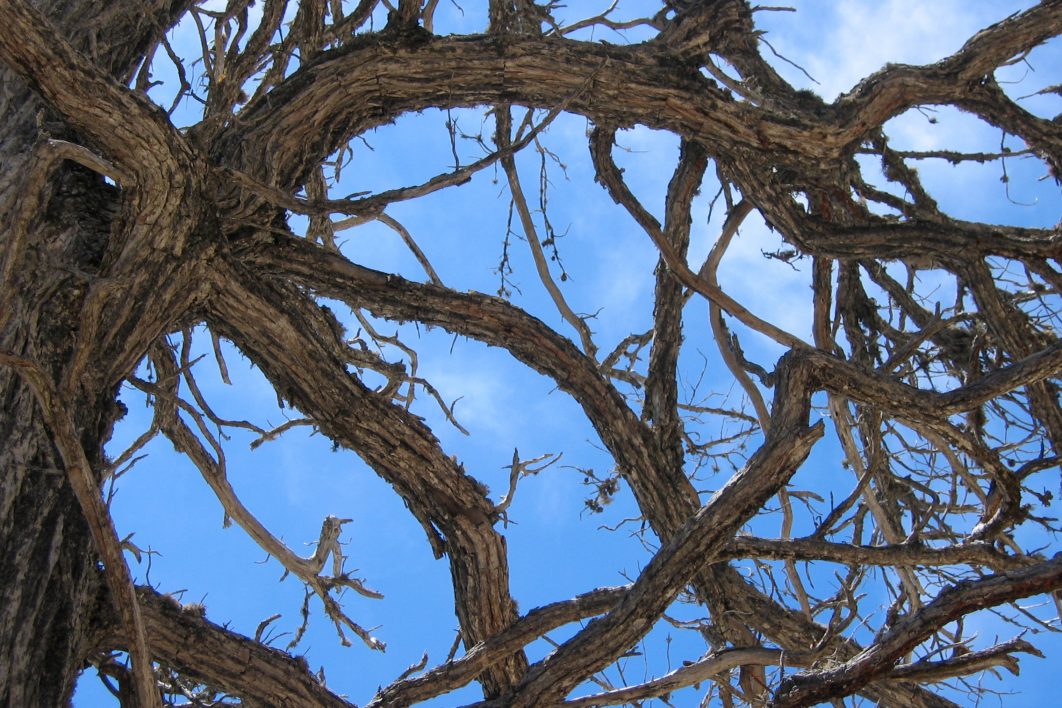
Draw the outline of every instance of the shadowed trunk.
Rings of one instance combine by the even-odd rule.
[[[35,397],[13,368],[0,367],[0,570],[0,706],[58,706],[69,700],[79,670],[92,647],[94,610],[101,582],[91,536]],[[25,241],[35,244],[22,258],[3,304],[0,350],[37,361],[56,382],[61,379],[74,351],[86,294],[106,248],[115,212],[114,190],[99,175],[69,162],[50,161],[50,178],[39,194],[26,194],[24,181],[45,159],[34,160],[34,146],[49,138],[77,140],[76,134],[40,102],[10,68],[0,65],[0,115],[0,204],[14,205],[13,212],[29,216],[24,222],[12,223],[9,210],[3,224],[4,257],[10,253],[13,229],[25,228]],[[125,81],[149,43],[182,12],[189,3],[152,0],[136,6],[88,0],[40,3],[40,7],[79,49],[90,50],[100,68]],[[107,465],[101,448],[121,412],[114,385],[67,403],[88,460],[98,473]]]

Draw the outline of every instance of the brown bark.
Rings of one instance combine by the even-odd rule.
[[[623,46],[566,38],[546,6],[523,0],[491,0],[482,35],[443,37],[431,34],[433,4],[401,0],[375,32],[367,24],[377,3],[364,1],[345,16],[339,3],[302,0],[289,26],[286,1],[266,0],[257,27],[242,0],[213,15],[215,47],[204,38],[202,120],[182,131],[145,94],[156,43],[193,4],[176,0],[37,2],[0,3],[0,244],[0,705],[61,705],[82,665],[116,648],[131,652],[142,705],[156,702],[147,655],[191,678],[263,705],[348,705],[321,686],[298,661],[184,611],[145,588],[135,593],[97,489],[110,464],[101,450],[121,412],[116,389],[149,356],[159,379],[138,384],[156,399],[156,428],[197,465],[233,519],[317,593],[335,624],[376,642],[344,614],[333,592],[355,581],[321,573],[340,526],[327,520],[314,559],[295,559],[240,503],[204,440],[179,416],[178,377],[188,375],[160,338],[198,323],[233,342],[322,434],[356,453],[399,494],[449,568],[466,656],[380,690],[374,705],[407,705],[479,680],[488,705],[553,705],[632,648],[685,590],[710,614],[704,633],[713,653],[671,677],[575,701],[636,700],[708,680],[726,700],[800,705],[860,693],[889,705],[948,705],[923,685],[1015,662],[1032,645],[1016,641],[932,662],[899,665],[909,653],[946,636],[946,624],[973,612],[1062,587],[1057,564],[1019,546],[1018,526],[1052,521],[1032,515],[1030,477],[1057,464],[1062,435],[1058,388],[1062,349],[1055,331],[1062,245],[1059,229],[965,222],[947,215],[883,132],[886,121],[916,106],[954,105],[1017,137],[1057,176],[1062,168],[1062,125],[1024,111],[996,83],[994,70],[1062,33],[1062,2],[1047,1],[980,32],[952,56],[928,67],[888,66],[830,105],[793,88],[761,57],[753,9],[743,0],[675,4],[640,23],[659,33],[647,42]],[[432,325],[504,349],[577,401],[661,545],[630,587],[595,591],[519,615],[511,595],[503,514],[471,471],[449,455],[421,419],[393,399],[405,369],[352,346],[317,298],[333,298],[382,318]],[[517,155],[540,137],[510,124],[513,105],[579,113],[595,123],[588,145],[598,181],[658,248],[652,330],[645,370],[626,372],[642,399],[633,406],[613,381],[616,371],[554,281],[517,168]],[[462,183],[495,162],[503,169],[542,283],[581,346],[501,298],[445,287],[387,206]],[[321,162],[355,138],[413,111],[487,105],[495,110],[498,153],[421,185],[358,198],[330,199]],[[758,448],[706,504],[691,480],[698,454],[679,379],[689,302],[709,302],[709,326],[720,357],[756,412],[729,416],[761,427],[742,434]],[[741,222],[755,210],[800,254],[814,256],[814,341],[760,318],[720,286],[717,273]],[[838,440],[858,480],[815,520],[815,533],[793,541],[790,482],[826,426],[809,422],[812,396],[825,391]],[[682,141],[660,223],[627,185],[612,156],[617,128],[637,125],[670,131]],[[382,220],[403,234],[433,281],[427,285],[364,268],[335,249],[332,216]],[[694,200],[713,169],[725,191],[727,215],[718,244],[700,272],[687,263]],[[849,638],[867,565],[888,568],[892,606],[868,647]],[[815,603],[801,586],[795,561],[839,563],[851,569],[834,596]],[[913,273],[929,266],[955,280],[960,302],[946,313],[920,303]],[[546,659],[529,666],[522,647],[555,627],[597,616]],[[739,344],[750,330],[789,350],[771,373],[746,359]],[[741,538],[739,530],[775,503],[783,509],[782,539]],[[902,198],[870,185],[855,158],[858,150],[876,155]],[[782,560],[759,586],[729,564],[730,560]],[[348,369],[351,361],[384,374],[389,384],[374,390]],[[770,665],[800,666],[802,673],[768,686]],[[305,239],[286,225],[293,212],[311,217]],[[885,262],[909,263],[912,280],[903,285]],[[1027,280],[1010,282],[1001,263],[1014,265]],[[1026,435],[1018,444],[1000,437],[1013,428]],[[882,218],[867,202],[899,214]],[[984,566],[1000,572],[970,581]],[[950,153],[954,162],[988,158]],[[586,25],[615,26],[603,15]]]
[[[0,441],[0,578],[0,705],[60,705],[66,701],[92,641],[91,609],[100,581],[88,529],[33,391],[13,368],[0,367]],[[81,326],[79,314],[88,293],[84,274],[97,273],[115,218],[113,191],[85,169],[55,160],[32,160],[34,147],[47,131],[58,138],[77,134],[31,92],[9,62],[1,67],[2,103],[0,202],[3,206],[4,280],[1,349],[30,358],[58,382],[64,374]],[[104,2],[44,3],[43,9],[81,51],[94,47],[95,74],[127,79],[148,45],[185,10],[186,2],[150,2],[108,13]],[[102,445],[120,411],[114,399],[115,378],[108,385],[81,392],[66,413],[76,422],[87,459],[97,470],[103,467]],[[6,62],[19,55],[30,65],[29,42],[3,49]],[[53,78],[76,83],[66,66],[53,66]],[[20,26],[12,21],[4,32],[8,40],[20,35]],[[18,179],[44,175],[43,185]],[[22,241],[24,256],[15,262]],[[38,127],[37,111],[44,120]]]
[[[251,704],[277,707],[320,706],[330,708],[349,708],[352,704],[328,691],[313,674],[305,661],[224,628],[208,620],[194,607],[183,607],[175,600],[147,587],[137,588],[152,653],[156,660],[179,671],[182,675],[209,685],[225,686]],[[127,649],[128,643],[110,607],[109,597],[102,595],[95,621],[95,643],[110,649]]]

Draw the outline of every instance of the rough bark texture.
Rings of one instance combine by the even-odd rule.
[[[0,471],[0,637],[0,705],[62,705],[69,696],[80,667],[91,649],[91,610],[100,580],[89,532],[33,393],[13,368],[0,367]],[[58,139],[76,136],[58,111],[28,90],[25,74],[8,62],[0,67],[0,111],[5,116],[0,131],[0,204],[4,204],[4,288],[0,331],[3,351],[31,358],[56,380],[61,380],[68,369],[82,325],[81,312],[93,280],[98,273],[117,213],[114,190],[101,183],[98,176],[79,166],[49,158],[38,146],[44,134]],[[189,3],[151,2],[116,9],[103,2],[46,3],[41,9],[77,49],[91,56],[95,74],[125,81],[162,28],[170,26]],[[81,391],[69,405],[89,461],[98,469],[103,468],[102,446],[119,411],[114,394],[122,372],[104,385]],[[55,82],[72,80],[66,66],[51,66]],[[5,34],[12,40],[18,28],[10,25]]]
[[[1023,524],[1056,531],[1042,474],[1057,474],[1062,428],[1059,400],[1062,231],[1050,228],[968,222],[944,214],[910,165],[929,156],[955,163],[1006,159],[1009,153],[920,155],[892,149],[883,125],[913,107],[952,105],[1017,138],[1056,183],[1062,168],[1062,123],[1029,113],[998,85],[996,69],[1062,34],[1062,2],[1047,0],[980,32],[952,56],[930,66],[888,66],[830,104],[785,82],[761,54],[753,8],[744,0],[663,3],[658,14],[638,20],[654,37],[627,46],[574,39],[553,17],[553,3],[492,0],[480,35],[435,36],[435,2],[264,1],[257,15],[241,0],[209,13],[189,0],[7,0],[0,8],[0,446],[0,706],[62,705],[82,667],[121,649],[134,656],[133,672],[115,669],[128,705],[157,703],[149,660],[257,706],[350,705],[317,682],[303,662],[211,623],[127,579],[110,525],[77,493],[76,456],[99,484],[112,470],[102,450],[122,412],[116,390],[127,379],[156,400],[154,431],[195,462],[231,517],[319,597],[336,627],[377,643],[342,610],[338,589],[370,592],[342,572],[324,573],[329,553],[340,560],[338,520],[326,519],[315,557],[296,558],[238,503],[206,425],[194,432],[185,420],[213,416],[165,337],[200,324],[234,344],[324,436],[359,455],[405,502],[438,558],[448,559],[465,655],[381,689],[372,705],[410,705],[479,680],[486,705],[553,705],[631,650],[679,598],[705,606],[707,654],[665,678],[573,701],[577,705],[639,700],[706,682],[723,703],[806,705],[859,693],[887,705],[952,705],[930,687],[995,667],[1017,668],[1016,653],[1037,651],[1024,639],[972,651],[949,624],[971,613],[1062,588],[1061,564],[1019,544]],[[427,325],[504,349],[579,404],[660,546],[634,582],[519,613],[511,596],[505,510],[401,401],[399,388],[415,384],[403,365],[352,345],[321,297],[383,319]],[[515,160],[541,130],[512,121],[512,106],[580,114],[592,122],[587,156],[601,185],[658,249],[652,327],[605,356],[556,283],[523,190]],[[504,299],[442,286],[421,250],[385,208],[462,182],[498,162],[546,290],[579,343]],[[482,107],[493,110],[496,153],[420,185],[359,197],[333,198],[321,163],[359,137],[412,111]],[[755,214],[780,233],[794,256],[814,257],[814,331],[810,341],[756,315],[720,287],[716,271],[743,221]],[[169,49],[164,34],[190,12],[203,27],[201,119],[180,131],[147,94],[152,63]],[[750,411],[709,408],[684,399],[679,370],[691,299],[709,304],[708,330]],[[682,141],[660,220],[635,196],[613,158],[617,130],[637,125],[668,131]],[[378,219],[400,232],[430,276],[427,284],[365,268],[335,248],[334,229]],[[829,427],[854,480],[805,519],[806,537],[792,539],[796,503],[814,495],[787,485]],[[716,453],[699,435],[703,418],[740,424],[750,453],[706,503],[691,480]],[[688,264],[694,200],[714,172],[727,215],[704,267]],[[839,563],[848,569],[831,598],[811,597],[797,562]],[[946,310],[930,307],[915,283],[918,270],[935,269],[956,286],[957,302]],[[549,630],[596,616],[544,661],[529,664],[523,647]],[[788,350],[770,372],[746,358],[740,341],[763,336]],[[871,618],[859,603],[869,566],[884,568],[879,592],[890,604]],[[780,538],[743,537],[742,527],[775,508],[783,520]],[[862,173],[857,153],[879,159],[891,192]],[[815,395],[823,395],[830,425],[809,420]],[[762,560],[760,583],[731,563]],[[877,632],[864,647],[852,637],[862,620]],[[145,357],[154,364],[155,381],[133,377]],[[382,375],[389,383],[374,389],[353,367]],[[195,406],[177,398],[180,377],[192,387]],[[617,27],[607,12],[578,27]],[[288,227],[292,213],[310,217],[304,234]]]

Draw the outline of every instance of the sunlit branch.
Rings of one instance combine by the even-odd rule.
[[[939,548],[934,548],[918,543],[905,543],[881,546],[864,546],[823,541],[815,538],[767,539],[739,535],[728,543],[722,556],[728,558],[758,558],[783,560],[788,559],[804,562],[818,560],[855,565],[904,566],[935,566],[971,564],[1002,570],[1023,568],[1038,563],[1035,558],[1010,556],[997,550],[989,543],[977,542]]]
[[[783,706],[808,705],[824,698],[848,695],[875,678],[890,670],[897,659],[916,647],[932,633],[958,617],[985,607],[1062,588],[1062,556],[1025,569],[989,576],[983,579],[961,582],[947,589],[920,611],[901,620],[859,656],[834,668],[810,672],[785,679],[775,695],[774,705]]]
[[[375,217],[376,219],[390,228],[400,235],[404,243],[414,256],[425,272],[432,283],[436,285],[442,285],[442,281],[424,253],[407,229],[398,221],[385,213],[381,213]]]
[[[429,699],[465,685],[488,666],[551,631],[566,624],[607,612],[629,590],[629,586],[610,588],[600,588],[575,597],[532,610],[503,632],[471,648],[463,657],[434,668],[422,676],[397,681],[379,692],[366,708],[406,704]]]
[[[594,159],[598,178],[616,201],[625,207],[653,240],[669,268],[683,285],[700,294],[752,329],[763,334],[788,347],[801,347],[808,346],[802,340],[755,316],[739,303],[720,289],[695,274],[666,241],[659,224],[635,198],[623,181],[622,177],[611,156],[611,149],[614,141],[615,129],[609,130],[597,127],[591,136],[591,153]]]
[[[759,648],[734,648],[711,653],[703,658],[685,665],[659,678],[637,685],[567,700],[559,705],[575,707],[588,707],[626,704],[649,698],[664,696],[681,688],[714,680],[720,675],[739,667],[752,665],[769,666],[784,665],[802,668],[810,663],[809,658],[775,649]]]
[[[526,241],[530,247],[538,276],[563,319],[570,324],[577,333],[584,353],[591,358],[596,358],[597,349],[588,326],[571,308],[553,279],[541,241],[519,179],[515,161],[512,156],[512,149],[502,156],[501,161],[516,210],[519,217]],[[498,127],[495,140],[501,149],[505,150],[510,146],[511,119],[508,107],[500,107],[495,114]]]
[[[160,380],[154,384],[134,379],[133,384],[155,397],[155,408],[158,426],[180,452],[186,455],[196,466],[224,509],[227,518],[231,518],[263,549],[310,588],[325,604],[328,615],[337,625],[341,623],[349,628],[371,648],[383,651],[384,644],[346,616],[329,595],[335,587],[349,587],[364,596],[380,600],[383,596],[343,571],[344,555],[338,545],[340,523],[331,516],[323,522],[321,536],[314,555],[308,558],[299,557],[269,531],[244,505],[228,481],[224,454],[219,442],[210,435],[197,412],[179,399],[176,393],[177,368],[171,353],[159,346],[151,357]],[[179,406],[196,421],[203,436],[208,439],[218,458],[212,458],[195,434],[176,413]],[[334,571],[332,577],[321,574],[329,554],[333,559]]]

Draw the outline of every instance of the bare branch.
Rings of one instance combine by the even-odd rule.
[[[920,611],[900,621],[861,655],[835,668],[798,675],[785,679],[775,695],[774,704],[781,706],[807,705],[828,696],[846,696],[891,668],[895,660],[916,647],[934,631],[957,618],[977,609],[1062,588],[1062,555],[1025,569],[989,576],[981,580],[959,583],[943,592]]]

